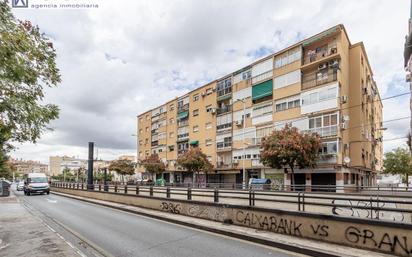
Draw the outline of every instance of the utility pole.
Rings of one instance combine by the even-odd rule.
[[[87,185],[87,189],[90,190],[94,190],[93,173],[93,167],[94,157],[93,159],[94,151],[94,144],[93,142],[89,142],[88,155],[88,168]]]

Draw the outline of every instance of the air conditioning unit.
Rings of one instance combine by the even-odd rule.
[[[344,130],[348,128],[348,126],[346,122],[342,122],[344,123],[341,123],[340,127],[343,131]]]
[[[203,97],[207,96],[206,95],[206,92],[202,92],[201,95]]]
[[[347,102],[348,100],[348,96],[347,95],[343,95],[342,97],[341,95],[341,103],[343,104]]]
[[[411,82],[411,74],[409,73],[407,74],[406,75],[406,82]]]
[[[366,86],[363,86],[362,89],[362,93],[366,95],[367,93],[368,95],[368,91]]]
[[[212,108],[211,113],[214,114],[216,113],[216,108]]]
[[[349,115],[342,115],[342,122],[344,122],[349,121],[350,117],[349,119]]]
[[[318,67],[318,70],[322,70],[327,68],[327,63],[322,63],[324,64],[320,64]]]
[[[235,122],[236,126],[242,126],[243,124],[243,120],[238,120]]]

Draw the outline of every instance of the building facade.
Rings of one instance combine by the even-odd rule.
[[[373,185],[376,180],[376,173],[382,169],[382,104],[363,43],[351,44],[343,25],[338,25],[264,58],[226,76],[194,90],[163,105],[139,115],[137,121],[137,152],[139,161],[156,152],[165,163],[167,167],[165,179],[171,182],[192,182],[192,174],[188,174],[176,167],[176,157],[192,147],[200,147],[214,166],[214,171],[203,175],[202,181],[210,183],[243,183],[243,167],[246,171],[245,179],[265,177],[280,185],[289,185],[291,180],[291,172],[287,169],[278,170],[263,166],[259,159],[261,139],[276,129],[280,129],[289,124],[306,133],[318,133],[322,138],[322,144],[318,166],[314,169],[295,169],[295,184],[306,185],[345,185],[364,186]],[[139,167],[139,171],[144,172],[143,167]]]
[[[30,173],[43,173],[48,174],[48,166],[47,164],[43,164],[37,161],[28,160],[16,159],[11,159],[11,162],[16,171],[17,174],[22,175]]]

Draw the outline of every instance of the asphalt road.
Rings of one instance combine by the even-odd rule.
[[[197,230],[137,215],[56,195],[40,195],[24,196],[22,192],[14,192],[23,200],[22,202],[35,213],[47,217],[46,221],[53,220],[72,233],[70,241],[74,244],[80,240],[73,240],[73,234],[83,239],[104,256],[118,256],[185,257],[219,256],[228,257],[277,256],[303,256],[279,249],[268,247],[215,234]],[[85,255],[96,256],[90,252],[84,251]],[[81,247],[77,246],[82,252]]]

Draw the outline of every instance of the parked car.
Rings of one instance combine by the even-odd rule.
[[[17,191],[23,191],[24,189],[24,181],[20,181],[18,182],[16,187]]]
[[[47,177],[44,173],[31,173],[24,175],[24,191],[25,195],[30,195],[33,193],[45,193],[49,194],[50,193],[50,189]]]

